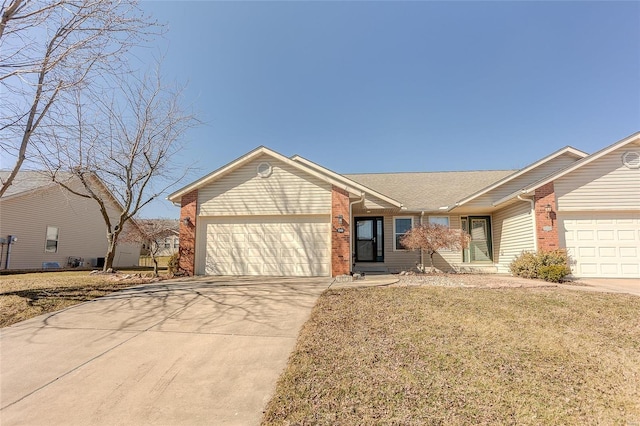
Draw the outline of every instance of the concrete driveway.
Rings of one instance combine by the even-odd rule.
[[[640,279],[635,279],[629,278],[625,279],[605,278],[582,278],[573,283],[577,285],[584,286],[584,290],[591,291],[622,293],[626,293],[638,296],[640,296]]]
[[[260,423],[262,410],[274,391],[276,381],[286,364],[302,324],[307,320],[319,294],[329,286],[331,279],[269,279],[215,278],[211,277],[141,286],[75,306],[54,314],[44,315],[1,330],[0,338],[0,422],[3,426],[33,424],[113,425],[118,424],[153,424],[174,425],[217,424],[250,425]]]

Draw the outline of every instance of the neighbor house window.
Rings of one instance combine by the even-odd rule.
[[[45,252],[52,253],[56,253],[58,248],[59,228],[52,226],[47,226],[46,237]]]
[[[178,248],[179,246],[179,239],[174,239],[174,248]]]
[[[406,250],[406,248],[401,244],[400,240],[403,235],[413,227],[413,217],[394,217],[394,250]]]
[[[448,227],[450,226],[449,220],[449,216],[429,216],[429,223],[434,224],[442,225]]]
[[[166,248],[170,248],[171,246],[171,242],[169,238],[165,238],[164,243],[164,247]]]

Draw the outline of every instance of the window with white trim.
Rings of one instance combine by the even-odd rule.
[[[45,252],[50,253],[56,253],[58,248],[59,232],[59,228],[54,226],[47,226],[46,235]]]
[[[409,217],[394,217],[394,251],[403,250],[407,249],[401,244],[400,239],[403,235],[413,227],[413,217],[407,216]]]
[[[164,243],[164,248],[170,248],[171,246],[171,240],[169,238],[165,238]]]
[[[448,227],[450,226],[449,217],[450,216],[429,216],[428,221],[429,219],[429,223],[434,224],[442,225]]]

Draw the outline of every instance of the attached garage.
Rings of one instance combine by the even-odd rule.
[[[559,225],[561,245],[566,247],[571,258],[573,274],[580,277],[640,278],[640,213],[593,212],[585,213],[567,213],[559,214]]]
[[[330,215],[320,216],[299,216],[200,218],[199,224],[202,237],[198,239],[206,246],[197,265],[197,273],[208,275],[318,276],[330,276],[331,268]]]

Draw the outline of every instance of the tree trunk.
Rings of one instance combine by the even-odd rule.
[[[154,269],[153,271],[154,277],[158,277],[158,261],[155,255],[151,254],[152,260],[154,264]]]
[[[110,234],[108,237],[109,244],[104,266],[103,271],[105,272],[110,269],[113,269],[113,263],[115,258],[115,254],[117,245],[117,234]]]

